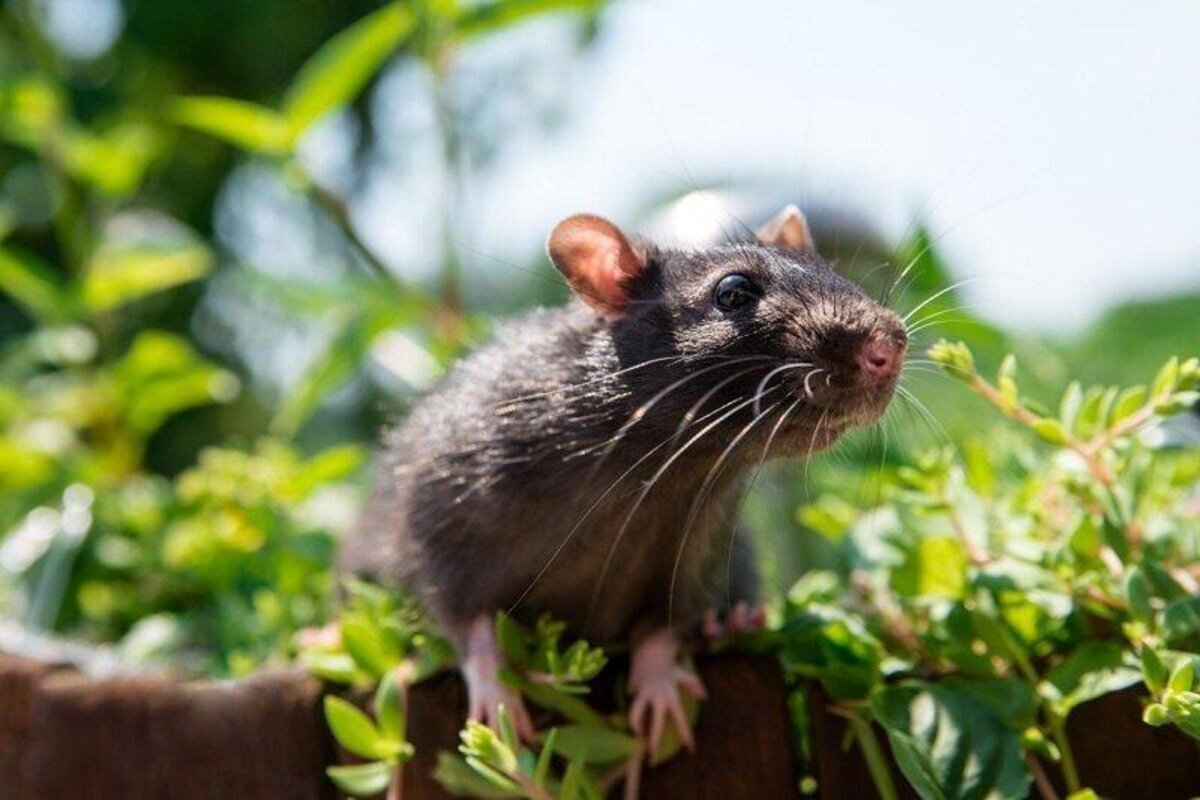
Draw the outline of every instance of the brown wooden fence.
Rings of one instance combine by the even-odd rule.
[[[0,798],[13,800],[162,799],[333,798],[338,795],[322,771],[338,757],[321,715],[321,684],[297,671],[267,672],[246,681],[181,683],[146,676],[94,680],[68,668],[57,668],[26,659],[0,656]],[[684,754],[645,774],[642,796],[648,798],[712,798],[722,800],[784,798],[796,795],[795,770],[783,679],[774,660],[730,655],[707,658],[697,665],[712,697],[704,706],[696,732],[699,756]],[[406,800],[449,797],[429,776],[438,750],[453,750],[465,711],[465,695],[458,677],[448,674],[415,687],[410,697],[409,730],[418,755],[404,773]]]

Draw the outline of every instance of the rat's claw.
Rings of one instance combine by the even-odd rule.
[[[670,631],[661,631],[645,639],[634,651],[630,675],[630,687],[634,696],[630,711],[630,724],[635,733],[646,742],[651,752],[657,751],[669,717],[681,744],[689,749],[695,749],[694,739],[680,695],[681,690],[698,699],[704,699],[708,694],[699,678],[676,662],[679,646]]]
[[[469,701],[468,718],[486,725],[497,732],[501,732],[500,717],[500,708],[504,708],[515,732],[523,740],[531,743],[536,740],[536,734],[529,714],[519,693],[496,680],[482,679],[474,679],[467,677]]]

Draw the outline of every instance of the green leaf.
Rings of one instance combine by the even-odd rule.
[[[463,759],[444,751],[439,754],[434,776],[441,785],[453,794],[486,800],[506,800],[510,798],[520,798],[526,796],[513,785],[506,789],[498,787],[492,780],[484,778]]]
[[[1058,715],[1064,718],[1078,705],[1139,683],[1142,678],[1141,670],[1132,662],[1123,648],[1111,642],[1087,642],[1050,670],[1039,690],[1050,702]]]
[[[1143,679],[1149,691],[1156,695],[1162,692],[1166,687],[1169,675],[1166,667],[1155,650],[1148,646],[1143,646],[1141,656]]]
[[[434,776],[441,785],[453,794],[486,800],[506,800],[510,798],[520,798],[526,796],[513,785],[506,789],[498,787],[492,780],[484,778],[463,759],[444,751],[439,754]]]
[[[1173,693],[1191,692],[1195,683],[1195,670],[1193,657],[1186,657],[1177,664],[1171,673],[1166,688]]]
[[[348,794],[359,797],[376,795],[386,791],[390,784],[392,776],[392,767],[383,761],[375,761],[370,763],[347,766],[328,767],[325,772],[339,788]]]
[[[364,17],[330,39],[301,68],[284,98],[283,111],[291,130],[292,137],[297,137],[323,116],[350,103],[374,76],[392,54],[410,36],[415,24],[415,17],[409,5],[393,2]]]
[[[406,738],[406,715],[402,695],[400,691],[393,671],[383,677],[376,691],[374,699],[374,707],[375,717],[379,728],[383,733],[402,741]]]
[[[545,734],[542,744],[542,750],[538,756],[532,776],[535,785],[544,788],[549,772],[558,737],[558,728],[552,728]]]
[[[558,712],[573,722],[590,727],[604,727],[606,723],[603,717],[586,703],[553,687],[531,681],[518,679],[518,688],[529,700],[541,707]]]
[[[210,271],[213,261],[209,250],[198,242],[182,242],[168,246],[101,249],[89,264],[81,288],[82,300],[88,311],[104,312],[147,296],[202,278]]]
[[[311,650],[303,652],[300,659],[303,667],[316,677],[338,684],[350,684],[358,680],[361,674],[351,656],[345,653],[325,653]]]
[[[399,664],[399,656],[388,653],[378,631],[361,619],[353,618],[342,619],[341,632],[343,645],[347,652],[352,656],[359,667],[376,679],[382,678]]]
[[[169,116],[176,123],[202,132],[251,152],[267,155],[283,155],[290,151],[292,140],[292,129],[287,119],[274,110],[254,103],[223,97],[185,97],[175,99],[170,105]]]
[[[512,749],[504,743],[496,733],[486,726],[471,719],[460,733],[461,743],[459,749],[468,759],[468,763],[475,767],[472,759],[482,762],[503,775],[516,771],[518,767],[516,755]]]
[[[1169,603],[1164,610],[1162,620],[1168,641],[1173,642],[1178,642],[1194,636],[1200,632],[1200,596],[1190,596],[1177,599]]]
[[[48,322],[63,320],[71,315],[73,305],[69,296],[52,269],[31,255],[9,247],[0,247],[0,289],[39,321]]]
[[[337,742],[349,752],[365,758],[382,759],[393,755],[392,749],[387,746],[386,740],[367,715],[350,703],[335,696],[325,696],[324,705],[326,719]]]
[[[1048,417],[1036,420],[1032,425],[1034,432],[1044,441],[1050,444],[1057,445],[1061,445],[1067,442],[1068,438],[1066,431],[1063,425],[1060,421]]]
[[[639,752],[641,748],[640,742],[635,738],[607,727],[576,725],[563,726],[553,729],[556,731],[553,741],[547,736],[544,746],[551,749],[565,757],[577,756],[588,763],[608,763],[625,760]]]
[[[1083,393],[1079,381],[1071,381],[1061,398],[1059,410],[1059,419],[1066,430],[1070,430],[1074,428],[1083,400]]]
[[[1160,370],[1153,381],[1150,392],[1151,398],[1158,399],[1174,390],[1179,377],[1179,358],[1172,356]]]
[[[1111,423],[1114,424],[1126,418],[1143,406],[1147,398],[1147,391],[1145,386],[1140,385],[1125,389],[1117,398],[1112,412]]]
[[[604,0],[493,0],[489,2],[476,3],[466,6],[456,21],[454,26],[455,36],[460,41],[500,31],[526,19],[556,12],[573,12],[590,13],[599,11],[604,6]]]
[[[949,800],[953,798],[1026,798],[1031,779],[1022,754],[1020,733],[1004,725],[986,705],[966,691],[939,684],[912,681],[878,689],[870,697],[870,707],[876,719],[885,729],[898,765],[914,789],[924,800]]]
[[[943,597],[953,599],[962,598],[966,585],[969,560],[962,545],[956,538],[948,536],[927,536],[918,540],[915,547],[907,554],[905,562],[892,573],[892,584],[896,591],[907,597]]]

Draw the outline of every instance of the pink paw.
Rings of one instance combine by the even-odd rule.
[[[694,737],[680,695],[680,689],[697,699],[706,699],[707,693],[698,677],[677,663],[679,644],[670,631],[659,631],[642,642],[634,651],[630,674],[629,685],[634,697],[629,716],[631,729],[648,744],[650,752],[656,751],[661,743],[667,720],[670,720],[681,744],[691,750],[695,749]]]
[[[714,609],[707,612],[701,624],[701,631],[706,640],[715,641],[730,636],[758,631],[764,628],[766,623],[766,613],[764,605],[756,604],[752,607],[745,602],[738,602],[727,612],[724,621],[720,620]]]
[[[525,742],[535,742],[536,736],[532,720],[519,693],[510,687],[501,683],[495,675],[490,678],[473,677],[465,670],[468,689],[468,718],[488,726],[497,732],[501,732],[500,709],[504,708],[516,734]]]

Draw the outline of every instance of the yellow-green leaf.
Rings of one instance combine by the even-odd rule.
[[[82,297],[85,307],[91,312],[103,312],[142,298],[204,277],[211,270],[212,260],[210,252],[199,243],[174,246],[141,246],[129,248],[102,249],[90,263],[82,285]]]
[[[378,71],[390,56],[410,35],[415,25],[415,17],[410,8],[399,3],[392,3],[361,19],[330,39],[299,71],[284,100],[283,113],[294,137],[298,136],[324,115],[351,102]]]
[[[41,321],[59,320],[69,315],[72,305],[67,293],[54,275],[50,267],[42,263],[31,255],[9,248],[0,248],[0,290]]]
[[[252,152],[271,155],[281,155],[289,152],[293,139],[290,125],[287,119],[274,110],[257,104],[230,98],[209,96],[179,98],[172,102],[169,113],[172,120],[179,124],[205,133]]]

